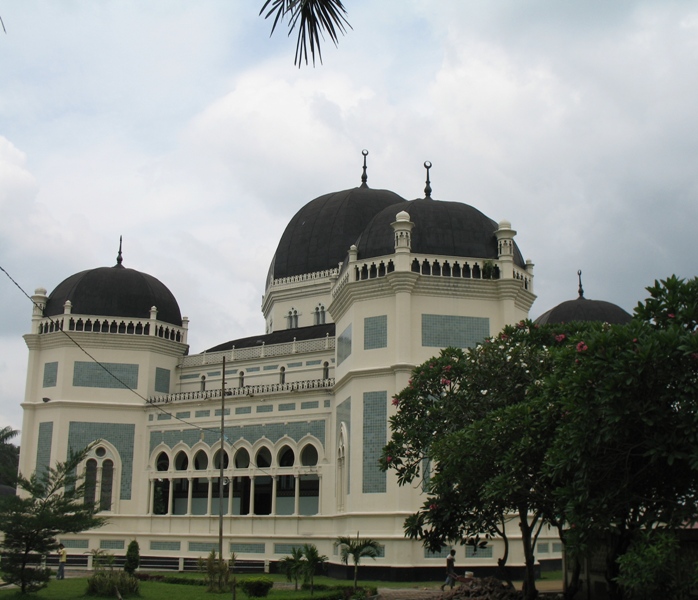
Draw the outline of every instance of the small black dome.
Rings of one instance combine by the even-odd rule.
[[[632,319],[631,315],[617,305],[609,302],[597,300],[589,300],[581,296],[574,300],[566,301],[549,310],[536,319],[535,323],[543,325],[548,324],[568,323],[576,321],[591,322],[604,322],[612,324],[626,324]]]
[[[473,207],[464,203],[440,201],[425,198],[405,202],[385,208],[373,218],[362,234],[358,244],[358,259],[365,259],[394,253],[394,233],[390,223],[395,222],[397,213],[401,211],[407,212],[414,225],[411,235],[411,249],[413,253],[491,259],[498,259],[498,248],[495,232],[498,228],[497,223]],[[525,262],[516,244],[514,254],[514,262],[520,267],[525,268]]]
[[[351,245],[354,244],[365,227],[376,214],[388,206],[405,202],[404,198],[388,190],[374,190],[364,186],[324,195],[311,201],[298,211],[286,228],[279,243],[270,268],[270,275],[274,278],[282,278],[336,268],[345,258]]]
[[[182,325],[181,313],[177,301],[169,289],[156,278],[133,269],[124,268],[120,263],[113,267],[102,267],[80,272],[69,277],[57,286],[50,295],[44,310],[44,316],[55,316],[63,313],[65,302],[70,300],[73,314],[136,318],[149,319],[151,306],[158,308],[157,319],[178,326]]]

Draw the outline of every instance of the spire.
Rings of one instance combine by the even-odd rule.
[[[118,253],[117,258],[117,263],[114,267],[123,268],[122,261],[123,261],[122,254],[122,236],[120,236],[120,240]]]
[[[578,274],[579,285],[578,290],[579,298],[582,299],[584,298],[584,291],[582,286],[582,282],[581,278],[582,272],[581,270],[578,270],[577,274]]]
[[[426,185],[424,190],[425,194],[425,199],[431,199],[431,195],[432,189],[430,185],[429,171],[433,164],[429,161],[425,161],[424,166],[427,172],[426,175]]]
[[[362,182],[361,187],[363,188],[367,188],[367,165],[366,158],[369,153],[368,150],[364,149],[363,151],[362,149],[363,161],[363,173],[361,179]]]

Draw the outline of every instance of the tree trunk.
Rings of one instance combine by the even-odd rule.
[[[529,523],[527,506],[523,505],[519,507],[519,523],[522,535],[522,542],[524,551],[525,565],[525,573],[522,591],[526,600],[535,600],[538,595],[535,580],[535,558],[532,546],[532,528]]]

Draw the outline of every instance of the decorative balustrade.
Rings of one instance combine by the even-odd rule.
[[[319,338],[307,340],[287,342],[279,344],[268,345],[262,344],[257,346],[237,349],[234,347],[229,350],[206,353],[182,357],[180,365],[183,368],[222,363],[223,356],[229,361],[255,359],[287,355],[291,354],[331,350],[335,349],[335,338],[328,335],[324,338]]]
[[[69,314],[63,314],[52,317],[45,317],[38,323],[38,333],[41,335],[61,331],[107,334],[149,336],[158,337],[186,344],[187,334],[187,329],[164,322],[151,319],[125,319],[103,316],[93,316]]]
[[[256,395],[313,390],[330,389],[334,386],[335,378],[324,379],[306,380],[295,382],[252,385],[247,386],[226,388],[225,393],[227,397],[252,397]],[[199,391],[194,391],[152,396],[148,400],[148,404],[157,404],[196,400],[209,400],[221,397],[221,388]]]
[[[292,283],[296,283],[321,279],[335,277],[339,274],[339,268],[335,268],[321,271],[282,278],[274,279],[271,284],[273,286],[282,285]]]

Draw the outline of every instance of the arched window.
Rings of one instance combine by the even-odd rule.
[[[106,443],[100,443],[90,450],[85,466],[85,503],[94,505],[96,502],[98,511],[112,511],[114,502],[114,482],[116,475],[116,463],[118,456],[113,448],[109,448]],[[163,452],[158,455],[156,463],[158,471],[166,471],[169,467],[169,457]]]
[[[326,320],[326,314],[324,305],[320,304],[315,308],[314,315],[314,325],[320,325],[325,324]]]
[[[102,462],[101,485],[99,510],[104,511],[110,511],[112,506],[113,478],[114,480],[114,464],[112,460],[107,459]]]
[[[236,452],[234,460],[234,465],[236,469],[245,469],[249,468],[250,461],[250,457],[248,451],[243,448]]]
[[[194,458],[194,468],[197,470],[206,470],[208,466],[208,456],[204,450],[199,450],[196,454]]]
[[[293,450],[289,446],[284,446],[279,453],[278,458],[278,463],[279,467],[294,467],[295,457]]]
[[[85,481],[85,504],[94,505],[96,497],[97,477],[97,462],[95,459],[91,459],[86,462]]]
[[[286,372],[285,367],[281,367],[280,369],[279,376],[280,376],[279,381],[280,384],[285,384],[285,378]]]
[[[238,380],[238,387],[240,388],[244,387],[244,371],[240,371],[239,373]]]
[[[271,466],[271,454],[268,448],[263,447],[257,452],[256,459],[256,466],[259,468],[267,468]]]
[[[303,449],[301,453],[301,462],[303,466],[313,466],[317,465],[318,461],[318,454],[317,450],[313,444],[307,444]]]
[[[326,360],[323,365],[323,373],[322,377],[324,381],[325,380],[329,379],[329,364]]]
[[[298,314],[297,309],[293,308],[289,310],[287,317],[288,329],[293,329],[298,328]]]
[[[174,463],[175,470],[180,471],[184,471],[188,469],[188,457],[185,451],[181,451],[176,455]]]
[[[206,378],[203,374],[201,377],[200,388],[201,392],[204,392],[206,388]]]

